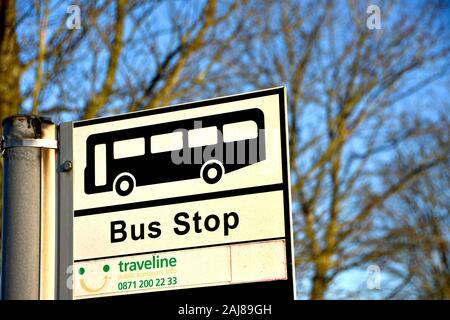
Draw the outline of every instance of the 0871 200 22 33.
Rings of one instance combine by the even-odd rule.
[[[164,277],[160,278],[150,279],[145,279],[129,281],[118,282],[118,284],[117,289],[121,291],[139,289],[151,288],[154,287],[173,286],[177,285],[177,277]]]

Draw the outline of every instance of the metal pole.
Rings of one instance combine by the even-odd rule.
[[[59,130],[59,135],[60,147],[58,151],[59,155],[58,160],[58,208],[58,236],[57,241],[58,247],[57,251],[58,255],[57,283],[58,287],[57,292],[57,300],[73,300],[73,295],[72,291],[73,285],[73,196],[73,173],[72,169],[73,153],[72,139],[73,135],[73,122],[68,122],[60,125]]]
[[[42,176],[46,174],[43,170],[42,159],[43,155],[42,148],[56,149],[56,140],[44,138],[41,131],[43,127],[50,131],[47,127],[53,125],[50,121],[34,116],[12,116],[3,121],[4,138],[2,142],[3,160],[3,211],[1,299],[34,299],[51,298],[52,294],[48,294],[48,284],[52,285],[51,281],[46,284],[41,283],[54,276],[42,271],[42,267],[49,267],[51,273],[54,268],[49,265],[54,258],[45,255],[54,255],[51,232],[55,233],[52,226],[45,225],[49,220],[51,224],[56,214],[49,211],[54,209],[45,194],[52,187],[43,187]],[[52,156],[47,153],[43,157],[47,159]],[[47,210],[45,214],[43,209]]]
[[[41,148],[41,236],[40,271],[40,299],[47,300],[54,300],[56,296],[56,240],[57,237],[56,230],[56,150],[52,148]],[[52,122],[41,121],[41,138],[45,141],[56,141],[57,136],[56,127]]]

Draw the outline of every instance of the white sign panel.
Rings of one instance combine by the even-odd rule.
[[[191,288],[278,281],[294,293],[294,286],[287,144],[285,95],[283,87],[267,90],[133,113],[77,122],[73,122],[73,244],[74,278],[73,295],[75,299]]]

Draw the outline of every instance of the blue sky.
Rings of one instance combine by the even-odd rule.
[[[168,31],[169,25],[165,19],[171,15],[170,6],[162,4],[142,21],[144,26],[136,32],[133,23],[129,18],[126,22],[124,38],[131,41],[130,46],[125,48],[121,61],[119,84],[124,84],[129,71],[137,72],[135,78],[128,79],[134,86],[149,78],[154,71],[154,63],[144,49],[136,51],[131,49],[132,45],[144,40],[150,31],[158,31],[159,36],[157,40],[155,50],[163,51],[174,44]],[[447,70],[446,76],[418,90],[396,103],[394,107],[390,109],[391,114],[402,113],[410,117],[415,116],[431,119],[435,119],[438,112],[447,112],[448,105],[441,103],[448,100],[449,76],[448,67],[450,62],[445,60],[443,65],[431,64],[419,72],[411,73],[401,85],[406,88],[412,83],[438,70]],[[72,88],[71,99],[67,103],[72,109],[82,106],[91,90],[88,76],[93,69],[97,70],[98,76],[95,89],[98,90],[104,77],[105,63],[107,59],[106,51],[101,40],[91,34],[77,50],[76,60],[67,72],[63,73],[60,80]],[[349,290],[358,289],[365,285],[366,277],[365,267],[356,269],[337,278],[336,285]],[[49,36],[53,33],[60,20],[68,16],[66,9],[73,2],[50,0]],[[309,105],[304,108],[307,113],[303,123],[307,129],[303,131],[306,137],[322,129],[319,124],[323,115],[318,110],[317,105]],[[31,41],[37,33],[35,18],[31,14],[19,28],[19,42],[25,47],[34,45]],[[50,87],[48,91],[44,92],[43,109],[60,103],[61,96],[56,87]],[[173,5],[184,8],[187,16],[195,16],[203,6],[197,2],[174,1]],[[403,12],[411,12],[410,17],[420,23],[415,7],[424,1],[406,1],[396,8]],[[379,4],[381,8],[383,30],[378,32],[374,37],[382,37],[385,32],[395,32],[390,24],[383,17],[385,2],[371,1],[370,4]],[[33,66],[24,74],[21,84],[23,94],[30,89],[35,76]],[[68,121],[78,118],[78,113],[62,113],[52,119],[57,122]],[[336,33],[338,42],[344,44],[344,40],[349,34],[343,25],[337,24]],[[117,99],[110,103],[109,108],[120,112],[127,111],[124,107],[128,102]],[[30,5],[29,1],[18,1],[18,17],[29,12]],[[391,161],[391,154],[381,153],[374,163],[378,165]],[[88,48],[97,44],[99,48],[99,59],[97,64],[93,63],[92,53]],[[238,93],[253,89],[259,89],[243,82],[234,93]],[[22,107],[23,111],[29,111],[31,107],[31,99],[26,99]],[[356,140],[349,146],[356,150],[361,149],[362,144]],[[383,296],[385,292],[370,292],[368,296],[375,298]],[[211,93],[197,92],[196,98],[208,98]],[[445,19],[449,17],[449,10],[447,6],[440,19]],[[381,186],[379,181],[373,180],[372,184],[375,189]],[[102,16],[106,25],[110,21],[109,16]],[[281,79],[279,85],[290,85]],[[392,127],[397,126],[398,122],[392,120]],[[28,60],[24,52],[21,59]],[[351,215],[352,208],[347,208],[347,212]],[[383,275],[383,282],[387,281],[387,276]],[[136,17],[143,12],[136,11]],[[74,29],[73,33],[82,32]],[[307,161],[307,156],[300,160]],[[87,23],[82,27],[90,27]],[[109,114],[107,109],[103,114]],[[443,47],[449,43],[442,43]],[[344,11],[343,18],[347,17]],[[263,42],[259,45],[268,45]],[[83,6],[81,5],[83,19]]]

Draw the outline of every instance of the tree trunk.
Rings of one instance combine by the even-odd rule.
[[[325,299],[325,294],[327,290],[330,280],[327,274],[328,269],[329,271],[330,261],[329,257],[325,254],[321,254],[317,259],[315,263],[315,274],[312,280],[312,287],[310,293],[310,300],[321,300]]]
[[[327,288],[328,282],[325,276],[317,272],[313,279],[310,297],[311,300],[323,300]]]
[[[19,47],[17,43],[15,25],[16,23],[15,0],[5,0],[0,2],[0,87],[0,121],[3,121],[4,118],[10,115],[18,113],[21,101],[20,92],[20,82],[21,68],[19,58]]]
[[[19,48],[16,37],[16,4],[14,0],[2,0],[0,3],[0,123],[5,118],[13,114],[17,114],[20,109],[21,98],[20,91],[20,83],[21,67],[19,57]],[[0,169],[0,201],[2,194],[2,166]],[[0,126],[0,135],[2,135],[2,129]],[[1,215],[0,217],[0,228],[1,226]],[[0,209],[1,212],[1,204]]]

